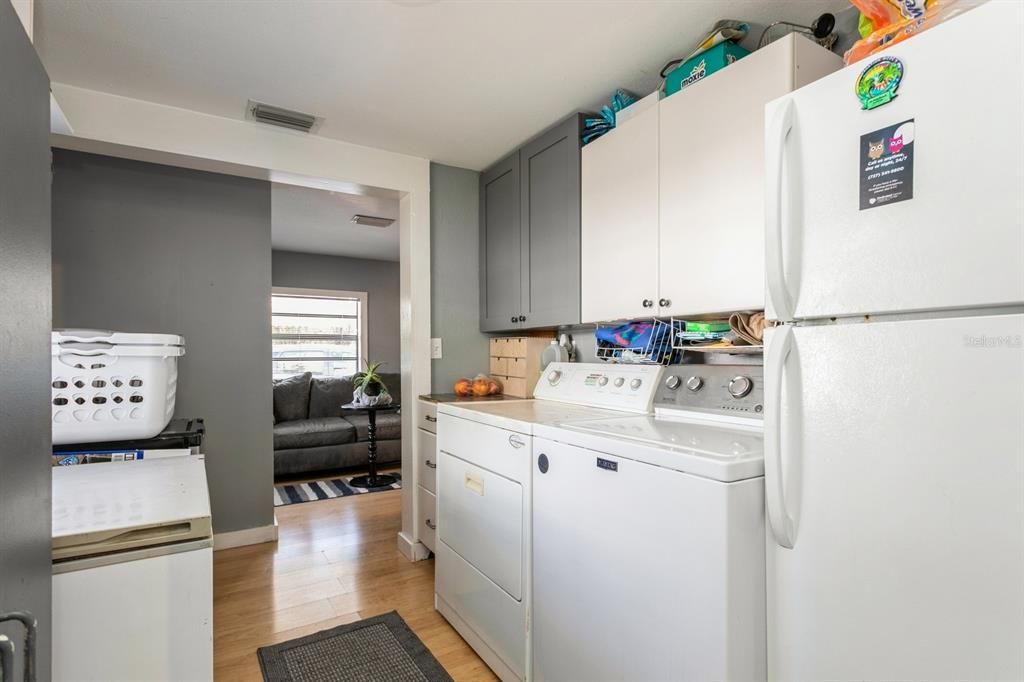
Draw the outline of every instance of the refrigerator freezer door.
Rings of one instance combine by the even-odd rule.
[[[1024,54],[1020,40],[983,40],[992,26],[1024,24],[1024,3],[994,0],[881,53],[901,60],[904,74],[892,102],[864,111],[854,89],[860,75],[877,55],[843,69],[768,105],[766,112],[766,213],[768,318],[781,320],[1008,305],[1024,302],[1024,170],[1021,120]],[[881,169],[905,168],[895,175],[912,180],[912,199],[861,207],[862,174],[869,185],[884,181],[884,177],[869,180],[863,164],[879,154],[905,153],[901,165]],[[781,246],[780,258],[772,258],[772,241]],[[908,122],[909,126],[897,137],[893,127]],[[777,294],[780,285],[789,295]]]
[[[766,489],[770,528],[767,533],[769,680],[1024,680],[1024,370],[1024,314],[800,327],[768,334],[770,364],[787,355],[771,351],[785,333],[792,335],[788,358],[782,367],[766,367],[766,391],[773,396],[781,378],[781,401],[767,405],[781,412],[766,419]],[[779,468],[767,465],[780,439],[782,487]],[[790,519],[791,529],[773,527],[779,517]]]

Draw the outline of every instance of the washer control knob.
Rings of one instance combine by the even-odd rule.
[[[600,386],[605,386],[607,385],[609,380],[607,376],[601,376],[598,380],[599,387]]]
[[[666,378],[664,383],[667,388],[671,390],[675,390],[679,388],[682,383],[681,379],[675,375],[671,375]]]
[[[638,378],[634,378],[630,383],[630,388],[633,390],[637,390],[641,387],[642,383],[642,379]]]
[[[553,385],[557,384],[560,380],[562,376],[562,372],[559,370],[553,370],[547,374],[547,379],[549,384]]]
[[[748,376],[736,376],[728,383],[728,391],[731,396],[738,399],[744,397],[750,393],[753,387],[753,382]]]
[[[617,387],[621,387],[624,385],[625,381],[623,377],[617,377],[614,381],[614,386]]]
[[[703,386],[704,382],[702,378],[694,375],[687,378],[685,384],[687,389],[692,392],[696,392],[700,390]]]

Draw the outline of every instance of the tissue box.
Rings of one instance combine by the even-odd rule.
[[[726,41],[698,54],[684,62],[665,77],[665,97],[669,96],[690,85],[697,82],[749,54],[749,51],[730,41]]]

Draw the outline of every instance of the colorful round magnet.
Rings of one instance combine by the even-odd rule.
[[[900,60],[891,56],[884,56],[873,61],[861,72],[856,82],[855,92],[864,110],[870,110],[888,103],[896,97],[896,93],[904,74],[904,66]]]

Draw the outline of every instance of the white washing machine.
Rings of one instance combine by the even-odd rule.
[[[458,403],[441,404],[438,409],[437,537],[435,573],[436,607],[502,680],[527,680],[530,669],[529,634],[531,599],[531,471],[535,453],[533,434],[541,425],[574,420],[621,417],[625,413],[649,413],[662,368],[654,366],[552,363],[537,384],[534,400],[466,404]]]
[[[532,531],[532,679],[536,682],[597,681],[693,681],[764,680],[766,675],[764,499],[761,413],[763,408],[762,371],[756,366],[687,365],[668,367],[654,399],[655,415],[541,424],[534,429]]]

